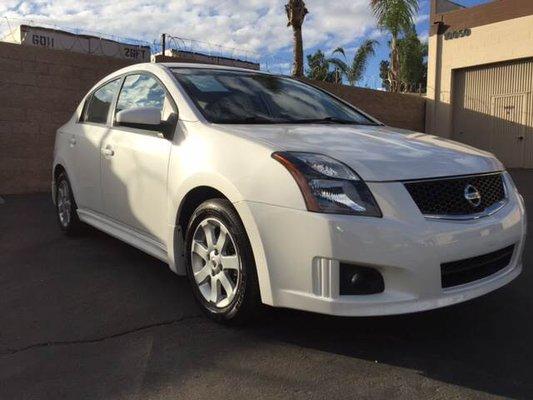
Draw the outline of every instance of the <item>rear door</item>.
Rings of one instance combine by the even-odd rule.
[[[102,179],[104,206],[105,212],[109,217],[162,243],[166,242],[167,228],[167,181],[169,161],[172,143],[160,131],[130,127],[118,126],[114,124],[102,143]],[[153,75],[145,73],[137,73],[125,77],[123,85],[118,96],[116,108],[113,114],[113,122],[117,113],[123,110],[139,107],[156,107],[160,109],[163,122],[172,122],[174,127],[177,114],[175,104],[160,81]]]
[[[76,135],[70,138],[70,144],[74,149],[74,172],[76,183],[76,201],[79,208],[103,213],[103,208],[101,182],[101,145],[105,138],[109,134],[110,112],[120,86],[121,78],[110,81],[98,88],[87,98],[82,115],[79,122],[79,127],[76,131]]]

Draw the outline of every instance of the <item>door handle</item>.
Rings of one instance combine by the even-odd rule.
[[[518,136],[517,139],[521,141],[524,140],[524,136]]]
[[[113,150],[109,147],[105,147],[102,152],[104,156],[109,157],[111,157],[115,155],[114,150]]]

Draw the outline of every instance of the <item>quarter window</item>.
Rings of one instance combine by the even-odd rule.
[[[106,124],[110,108],[116,93],[119,87],[120,79],[117,79],[103,86],[94,92],[87,101],[85,111],[82,118],[82,122],[88,122]]]

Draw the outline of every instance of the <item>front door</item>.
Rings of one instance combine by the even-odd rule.
[[[492,129],[490,141],[492,151],[496,154],[506,167],[510,168],[515,167],[522,167],[524,162],[524,158],[526,126],[525,124],[527,109],[527,94],[510,94],[506,95],[493,96],[491,103],[491,115],[493,119]]]
[[[114,125],[102,143],[102,183],[105,214],[113,219],[162,243],[166,243],[168,226],[167,176],[172,142],[157,131]],[[114,115],[123,110],[139,107],[156,107],[161,109],[162,121],[176,115],[175,107],[161,83],[152,76],[143,74],[135,74],[126,77],[119,95]]]

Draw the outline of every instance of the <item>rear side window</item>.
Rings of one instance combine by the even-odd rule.
[[[120,78],[108,83],[97,90],[91,95],[87,101],[82,119],[83,122],[88,122],[106,124],[107,122],[108,114],[112,104],[115,95],[119,88]]]
[[[144,74],[134,74],[126,77],[117,101],[115,114],[121,111],[133,108],[138,108],[147,107],[156,108],[161,111],[161,118],[163,122],[168,121],[175,116],[176,110],[170,98],[161,84],[152,76]]]

